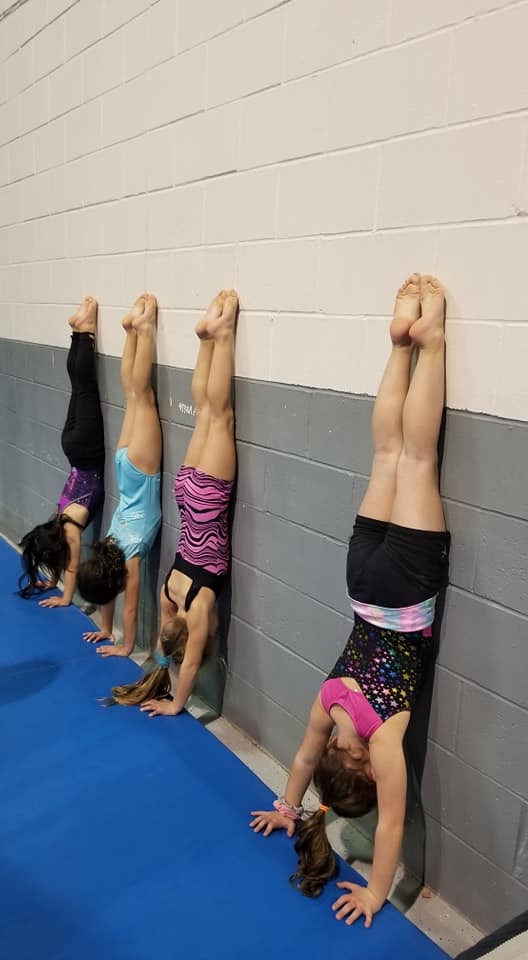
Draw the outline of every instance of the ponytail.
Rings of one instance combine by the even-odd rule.
[[[367,778],[362,769],[357,770],[347,765],[342,751],[330,744],[324,752],[314,772],[313,780],[322,804],[332,809],[340,817],[353,818],[365,815],[376,805],[376,785]],[[325,809],[321,808],[305,821],[298,821],[295,849],[298,856],[297,870],[289,880],[305,895],[313,897],[319,896],[325,885],[337,872],[336,860],[326,832]]]
[[[324,809],[319,809],[305,821],[299,820],[296,835],[295,849],[299,859],[296,872],[291,876],[290,881],[302,893],[306,896],[313,897],[319,896],[326,882],[336,875],[337,867],[333,851],[328,839],[326,831],[326,815]]]
[[[127,573],[125,553],[111,537],[104,540],[96,542],[92,545],[92,557],[80,565],[78,573],[78,588],[81,595],[87,602],[101,606],[113,601],[125,586]]]
[[[149,699],[161,699],[170,693],[171,681],[168,667],[157,666],[153,671],[134,683],[114,686],[111,692],[111,696],[101,700],[103,706],[121,705],[126,706],[137,706]]]
[[[188,633],[186,621],[177,616],[165,623],[160,634],[160,642],[164,655],[162,659],[167,662],[159,666],[134,683],[112,687],[111,696],[102,701],[104,706],[120,705],[127,706],[136,706],[150,699],[162,699],[170,693],[171,683],[169,669],[170,661],[176,665],[181,665],[184,656]]]

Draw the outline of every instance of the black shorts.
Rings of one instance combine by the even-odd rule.
[[[436,595],[448,582],[450,538],[449,532],[422,531],[364,517],[358,514],[349,546],[347,560],[347,582],[349,597],[361,602],[391,608],[410,606],[424,601]]]

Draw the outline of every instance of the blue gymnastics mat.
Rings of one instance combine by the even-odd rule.
[[[386,904],[370,930],[336,921],[330,907],[338,892],[332,883],[316,901],[302,897],[287,881],[296,864],[292,842],[279,833],[266,840],[248,829],[249,810],[269,807],[273,797],[265,785],[191,716],[149,719],[135,709],[103,709],[96,700],[115,683],[135,679],[141,671],[128,659],[101,659],[80,636],[91,622],[75,607],[48,610],[14,595],[20,565],[17,553],[0,538],[0,584],[2,627],[0,650],[1,783],[0,796],[0,923],[2,956],[15,960],[150,960],[158,956],[212,960],[269,960],[274,957],[379,960],[438,960],[447,956],[390,906]],[[342,863],[341,878],[359,879],[347,865]]]

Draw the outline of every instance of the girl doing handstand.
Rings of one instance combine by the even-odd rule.
[[[347,557],[347,585],[354,613],[354,627],[346,646],[313,704],[304,740],[294,760],[284,796],[276,801],[274,812],[254,811],[250,827],[267,835],[275,828],[285,828],[291,837],[296,829],[297,871],[292,879],[304,894],[315,897],[335,872],[335,861],[325,830],[325,814],[331,807],[339,817],[361,817],[377,803],[378,814],[371,876],[367,887],[345,882],[337,885],[347,891],[332,904],[338,920],[346,917],[348,925],[364,914],[367,927],[388,896],[397,867],[403,832],[406,801],[406,768],[402,744],[430,650],[436,596],[447,581],[449,542],[438,486],[437,445],[444,404],[444,291],[435,278],[413,274],[398,291],[391,329],[392,349],[374,407],[372,425],[374,455],[370,481],[355,523]],[[321,802],[319,810],[304,820],[301,801],[312,778]],[[419,350],[414,376],[410,379],[413,350]]]
[[[123,320],[126,337],[121,366],[121,378],[126,400],[126,407],[115,458],[119,502],[106,538],[93,546],[93,556],[81,565],[78,578],[79,590],[83,598],[102,607],[102,629],[83,634],[87,641],[111,640],[113,645],[98,646],[97,653],[103,656],[128,656],[132,651],[135,641],[141,564],[153,545],[161,523],[160,493],[161,428],[151,381],[153,341],[157,304],[154,296],[145,294],[137,299],[131,311]],[[115,644],[112,632],[116,596],[124,590],[123,621],[123,643]]]
[[[239,298],[234,290],[221,292],[211,303],[205,316],[196,328],[200,346],[192,382],[192,398],[196,413],[196,422],[183,465],[176,477],[174,491],[181,519],[180,535],[174,562],[162,588],[160,596],[160,632],[156,652],[157,668],[135,684],[113,688],[111,702],[126,705],[142,704],[141,709],[150,716],[179,714],[184,708],[193,688],[200,665],[216,634],[218,623],[216,599],[223,586],[230,561],[229,534],[229,511],[236,466],[233,411],[231,400],[235,324]],[[171,662],[180,666],[177,685],[172,701],[164,699],[171,689],[169,667]]]
[[[64,453],[70,464],[70,472],[60,498],[57,512],[46,523],[38,525],[21,540],[23,573],[20,579],[20,595],[26,599],[38,591],[55,587],[64,573],[64,590],[62,596],[47,597],[39,602],[41,606],[50,608],[69,606],[75,591],[80,560],[81,540],[82,533],[102,506],[104,499],[104,429],[96,374],[95,355],[95,337],[98,305],[94,297],[87,297],[69,321],[72,332],[67,361],[67,369],[71,384],[71,395],[61,440]],[[47,580],[41,580],[42,571],[48,576]]]

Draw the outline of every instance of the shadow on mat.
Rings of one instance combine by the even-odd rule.
[[[12,665],[8,667],[0,668],[0,706],[16,702],[28,698],[54,681],[62,669],[57,661],[41,659]]]

